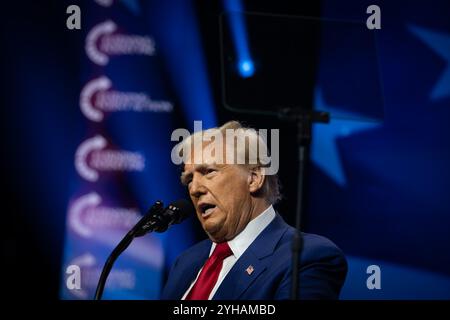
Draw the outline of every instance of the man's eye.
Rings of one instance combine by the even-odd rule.
[[[217,171],[217,170],[209,168],[209,169],[206,170],[206,174],[208,175],[212,175],[213,173]]]

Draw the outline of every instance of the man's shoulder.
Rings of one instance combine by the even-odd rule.
[[[303,243],[301,257],[303,262],[307,262],[311,260],[329,259],[331,257],[344,257],[343,251],[331,240],[324,236],[312,233],[301,232],[302,236]],[[292,250],[292,239],[296,229],[290,226],[284,235],[279,247],[283,247],[283,250],[290,251]]]
[[[314,250],[321,248],[319,249],[326,251],[336,251],[342,252],[338,246],[331,240],[324,236],[316,234],[310,233],[306,233],[302,232],[303,239],[304,241],[304,245],[305,249]]]

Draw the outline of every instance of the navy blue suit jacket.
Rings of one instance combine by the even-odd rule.
[[[213,297],[214,300],[267,300],[290,299],[291,275],[292,239],[295,229],[284,222],[281,216],[277,214],[273,221],[265,228],[237,261],[226,276]],[[303,233],[304,244],[300,259],[299,274],[299,289],[300,299],[337,299],[347,273],[347,264],[344,256],[340,249],[329,240],[317,235]],[[161,299],[180,300],[195,278],[198,272],[208,258],[212,242],[208,239],[195,245],[184,252],[177,258],[172,267],[166,284],[161,295]],[[250,275],[245,271],[249,266],[253,266],[254,270]]]

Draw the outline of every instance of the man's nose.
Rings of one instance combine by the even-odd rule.
[[[192,197],[196,197],[197,198],[206,193],[206,189],[203,183],[203,178],[199,176],[194,174],[190,185],[189,192]]]

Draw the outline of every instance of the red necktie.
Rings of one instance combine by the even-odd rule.
[[[224,259],[233,254],[227,242],[223,242],[217,244],[212,254],[205,263],[205,264],[196,282],[184,300],[208,300],[210,294],[217,281],[219,275],[222,268],[223,262]]]

